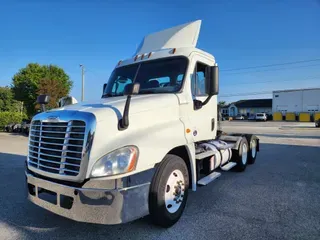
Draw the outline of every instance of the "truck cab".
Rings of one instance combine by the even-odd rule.
[[[178,221],[185,207],[189,190],[196,191],[198,185],[206,185],[221,175],[216,169],[228,170],[235,167],[244,172],[247,163],[253,163],[259,150],[259,139],[253,135],[235,135],[218,134],[217,96],[219,89],[218,67],[214,57],[208,53],[196,48],[201,24],[200,20],[148,35],[144,38],[136,52],[132,57],[118,62],[103,90],[102,99],[92,102],[84,102],[61,106],[57,109],[45,110],[46,97],[38,98],[38,102],[43,106],[43,112],[35,116],[32,120],[29,137],[29,151],[26,163],[26,178],[29,200],[46,209],[62,216],[78,221],[105,224],[117,224],[131,221],[149,214],[156,224],[166,227],[172,226]]]

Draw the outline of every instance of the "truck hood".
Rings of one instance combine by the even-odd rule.
[[[139,150],[139,160],[137,164],[137,170],[142,171],[153,167],[155,163],[160,161],[173,146],[180,146],[186,144],[184,126],[180,118],[181,113],[178,95],[174,94],[151,94],[147,95],[137,95],[132,97],[129,112],[129,125],[127,129],[123,130],[118,128],[119,121],[122,117],[126,100],[126,96],[107,98],[94,102],[85,102],[51,110],[35,115],[33,121],[41,120],[47,122],[78,120],[86,122],[86,144],[83,157],[87,160],[81,163],[81,172],[77,178],[59,175],[59,179],[75,181],[82,181],[86,178],[90,178],[91,171],[96,161],[106,154],[114,150],[124,146],[135,145]],[[55,178],[57,175],[39,170],[39,174]],[[45,138],[44,142],[48,142],[49,137]],[[49,142],[47,145],[52,146]]]
[[[97,101],[77,103],[77,104],[67,106],[50,110],[49,112],[57,112],[65,110],[77,111],[82,112],[88,112],[93,113],[96,117],[97,121],[105,120],[105,117],[109,117],[111,115],[116,115],[119,119],[122,116],[127,97],[125,96],[120,96],[118,97],[103,98]],[[129,111],[129,115],[134,115],[138,113],[157,110],[175,105],[177,106],[179,102],[178,97],[174,94],[149,94],[147,95],[140,95],[132,96]]]

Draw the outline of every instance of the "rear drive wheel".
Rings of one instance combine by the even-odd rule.
[[[245,136],[247,141],[249,145],[248,156],[248,164],[254,164],[257,156],[258,148],[258,140],[256,136],[251,134],[246,134]]]
[[[186,165],[183,159],[178,156],[168,154],[163,160],[158,167],[151,183],[149,197],[149,209],[151,217],[154,223],[163,227],[170,227],[176,223],[180,218],[182,214],[186,204],[188,195],[189,181],[188,170]]]
[[[233,150],[233,153],[232,153],[234,161],[237,163],[236,168],[239,172],[241,172],[245,170],[248,162],[248,154],[249,148],[248,143],[245,137],[242,137],[241,141],[240,142],[238,150]]]

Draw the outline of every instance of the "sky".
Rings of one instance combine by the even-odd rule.
[[[244,99],[273,97],[270,93],[273,90],[299,88],[320,87],[320,4],[320,0],[215,0],[180,1],[170,0],[154,1],[141,0],[105,1],[91,0],[0,0],[0,86],[10,85],[14,74],[31,62],[42,64],[54,64],[62,67],[75,83],[70,94],[81,100],[81,71],[79,64],[85,65],[85,100],[93,100],[101,97],[103,83],[107,81],[114,67],[119,60],[129,58],[134,54],[137,46],[145,35],[181,24],[200,19],[202,23],[197,47],[214,55],[220,69],[220,94],[219,99],[228,102]],[[285,65],[276,65],[315,59],[319,60]],[[258,66],[273,65],[277,66],[256,68]],[[249,95],[248,93],[259,93],[259,95]]]

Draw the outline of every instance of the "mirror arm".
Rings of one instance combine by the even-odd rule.
[[[46,110],[45,104],[40,104],[41,110],[41,112],[45,112]]]
[[[194,110],[196,110],[200,109],[208,103],[212,97],[212,95],[209,95],[204,102],[203,102],[199,100],[193,100],[194,104]]]
[[[210,100],[212,97],[212,95],[209,95],[206,100],[202,103],[203,106],[207,104]]]
[[[129,108],[131,100],[131,95],[128,95],[126,100],[123,116],[119,121],[118,124],[118,130],[124,130],[128,128],[129,124]]]

